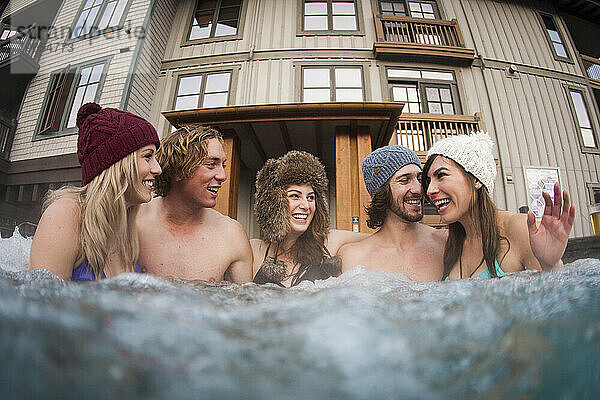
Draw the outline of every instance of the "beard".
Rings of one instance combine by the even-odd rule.
[[[408,222],[419,222],[423,217],[422,209],[423,207],[421,199],[421,212],[415,213],[411,213],[407,211],[403,204],[404,197],[397,201],[391,200],[391,204],[389,205],[389,209],[400,218]]]

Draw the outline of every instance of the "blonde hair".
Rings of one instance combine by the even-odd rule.
[[[102,277],[110,249],[116,251],[127,272],[132,272],[139,253],[139,244],[137,235],[135,231],[135,219],[140,205],[128,205],[125,198],[142,190],[134,183],[138,180],[138,173],[136,155],[136,151],[131,153],[104,170],[83,187],[66,186],[57,190],[48,192],[43,206],[44,210],[55,201],[61,198],[71,198],[78,202],[81,221],[79,226],[80,238],[78,245],[79,251],[78,258],[82,256],[87,259],[93,275],[96,280]]]
[[[222,144],[222,136],[217,130],[207,127],[199,125],[193,126],[184,126],[169,134],[161,141],[161,145],[156,154],[157,160],[162,169],[162,173],[155,178],[155,184],[154,188],[155,192],[158,196],[166,196],[170,190],[171,182],[187,179],[191,176],[195,169],[201,165],[207,155],[208,140],[212,138],[217,138]]]

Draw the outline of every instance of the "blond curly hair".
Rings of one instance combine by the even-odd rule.
[[[164,197],[169,193],[171,186],[171,182],[181,180],[188,179],[196,169],[204,160],[208,152],[207,148],[209,139],[216,138],[222,143],[223,141],[221,134],[216,130],[212,128],[199,125],[193,126],[184,126],[169,134],[161,141],[161,145],[157,152],[157,161],[161,165],[162,171],[161,175],[156,177],[154,189],[156,194]]]

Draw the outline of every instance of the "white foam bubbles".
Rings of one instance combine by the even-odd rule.
[[[19,232],[18,227],[17,226],[11,237],[7,238],[0,238],[0,268],[13,272],[17,272],[27,270],[29,263],[29,255],[32,242],[32,238],[24,238]]]

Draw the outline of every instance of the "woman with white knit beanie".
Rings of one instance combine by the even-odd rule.
[[[505,273],[533,269],[551,270],[562,266],[562,258],[574,220],[575,211],[566,192],[561,193],[558,183],[554,186],[554,202],[547,193],[542,193],[546,204],[541,224],[537,225],[533,213],[521,214],[497,210],[492,200],[496,170],[496,165],[492,152],[493,143],[487,133],[477,132],[470,135],[452,136],[435,142],[428,152],[423,172],[423,191],[435,206],[443,222],[449,225],[449,236],[445,247],[443,279],[459,279],[475,277],[487,278],[500,277]]]

